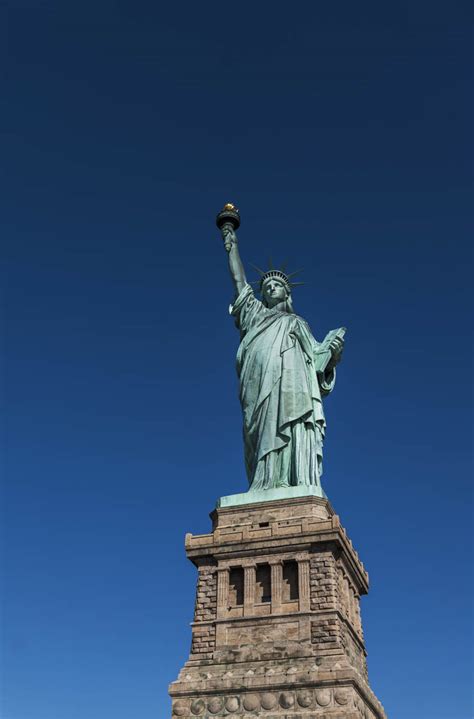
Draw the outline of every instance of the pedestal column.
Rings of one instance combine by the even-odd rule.
[[[270,561],[271,571],[271,603],[272,613],[281,613],[283,583],[283,564],[281,560]]]
[[[309,559],[298,559],[298,579],[299,605],[300,611],[310,611],[310,564]]]
[[[256,582],[256,564],[244,566],[244,616],[250,616],[254,613]]]
[[[226,568],[218,568],[217,593],[217,615],[219,618],[225,616],[226,614],[229,602],[229,568],[225,567]]]

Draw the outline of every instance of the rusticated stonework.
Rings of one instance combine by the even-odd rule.
[[[383,708],[369,687],[359,604],[360,596],[368,592],[368,576],[329,501],[315,497],[303,497],[217,509],[212,513],[213,531],[205,535],[186,535],[187,555],[199,570],[190,656],[176,681],[170,685],[173,717],[209,719],[213,717],[283,719],[386,719]]]

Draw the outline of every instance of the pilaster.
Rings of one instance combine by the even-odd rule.
[[[297,560],[298,572],[299,605],[300,611],[306,612],[310,610],[310,562],[309,558],[301,558]]]
[[[228,607],[229,599],[229,567],[219,567],[217,571],[217,617],[219,619],[225,616]]]
[[[250,616],[254,614],[256,579],[256,568],[255,564],[244,566],[244,616]]]
[[[283,565],[282,560],[278,558],[276,559],[272,558],[269,562],[271,569],[271,578],[272,602],[271,606],[272,614],[277,614],[281,612],[282,600],[283,578]]]

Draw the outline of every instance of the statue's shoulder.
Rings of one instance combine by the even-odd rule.
[[[267,314],[269,310],[265,307],[261,301],[255,297],[254,291],[250,285],[246,284],[237,297],[232,305],[229,306],[229,314],[235,317],[237,326],[244,332],[248,331],[251,327],[263,319]]]
[[[303,326],[309,331],[311,331],[310,328],[309,323],[304,318],[299,315],[295,313],[293,313],[293,315],[298,323],[299,324]]]

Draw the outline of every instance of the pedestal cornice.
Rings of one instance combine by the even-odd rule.
[[[334,544],[351,572],[360,594],[367,594],[369,587],[369,577],[340,520],[326,499],[310,497],[287,500],[278,500],[215,510],[210,515],[213,522],[213,532],[200,535],[186,534],[185,545],[188,558],[196,565],[205,558],[213,558],[220,561],[239,559],[250,555],[255,558],[273,553],[279,556],[286,552],[293,553],[314,550],[319,546],[329,543]],[[278,516],[283,508],[286,516]]]

